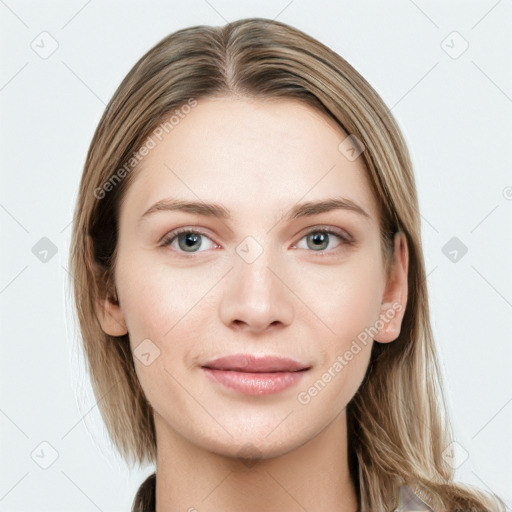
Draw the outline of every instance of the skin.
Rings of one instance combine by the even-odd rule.
[[[362,156],[350,162],[337,148],[347,135],[334,121],[311,107],[294,100],[265,101],[236,97],[211,97],[198,100],[198,105],[146,155],[123,200],[119,223],[119,251],[115,275],[119,304],[105,298],[99,313],[104,332],[116,336],[128,333],[132,351],[147,338],[161,353],[147,366],[134,356],[137,375],[154,412],[157,441],[157,512],[184,511],[293,511],[314,510],[354,512],[357,508],[356,492],[348,470],[345,407],[359,388],[368,366],[373,339],[360,345],[360,351],[306,405],[298,400],[298,394],[308,390],[348,350],[355,339],[395,305],[395,313],[373,338],[387,344],[398,337],[407,299],[408,251],[404,234],[394,235],[395,260],[390,273],[386,274],[380,246],[377,202],[371,191]],[[217,357],[234,353],[269,354],[292,358],[311,366],[296,386],[273,395],[250,396],[234,392],[209,381],[200,366]],[[160,211],[139,219],[155,202],[171,196],[187,200],[219,203],[231,211],[231,220],[208,217],[185,211]],[[369,219],[351,210],[339,209],[289,221],[283,215],[298,203],[335,197],[349,198],[369,213]],[[206,231],[190,253],[175,238],[171,245],[163,246],[160,239],[181,226]],[[349,234],[353,243],[347,243],[333,234],[318,249],[307,235],[320,225]],[[235,249],[248,235],[259,242],[262,253],[249,264]]]

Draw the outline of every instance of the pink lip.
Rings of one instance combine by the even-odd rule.
[[[258,357],[248,354],[236,354],[215,359],[202,365],[204,367],[219,370],[228,370],[253,373],[288,372],[297,371],[310,368],[309,366],[289,358],[283,358],[275,356],[266,356]]]
[[[300,363],[292,359],[273,356],[256,357],[251,355],[240,354],[218,358],[201,366],[209,378],[227,387],[245,394],[254,395],[265,395],[280,392],[298,383],[309,366]]]

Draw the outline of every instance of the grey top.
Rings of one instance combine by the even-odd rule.
[[[434,510],[428,506],[426,502],[422,499],[428,500],[426,496],[419,491],[417,492],[421,494],[422,498],[408,485],[406,484],[399,487],[398,505],[396,509],[392,512],[434,512]]]

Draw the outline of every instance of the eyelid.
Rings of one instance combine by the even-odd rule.
[[[345,230],[329,225],[314,225],[304,229],[298,236],[298,240],[293,245],[293,247],[305,237],[312,233],[319,232],[325,232],[338,236],[341,240],[341,245],[349,245],[355,243],[355,241],[351,235]],[[212,241],[215,245],[220,246],[204,229],[191,226],[185,226],[183,227],[174,229],[164,235],[158,244],[166,248],[172,243],[177,236],[184,233],[195,233],[206,237]],[[311,250],[307,252],[317,253],[321,255],[329,254],[333,254],[337,252],[338,248],[328,251],[315,251]],[[181,255],[187,255],[187,253],[183,251],[174,251]],[[204,252],[206,251],[198,251],[196,253]],[[190,255],[195,254],[191,251]]]
[[[218,245],[206,231],[202,229],[191,226],[186,226],[174,229],[164,235],[160,240],[159,245],[165,246],[169,246],[172,241],[181,234],[186,233],[192,233],[199,234],[208,238],[215,244]]]
[[[324,231],[329,233],[333,233],[341,238],[347,243],[355,242],[353,238],[346,230],[329,225],[321,225],[317,225],[311,226],[302,231],[299,236],[302,238],[313,232],[320,231]]]

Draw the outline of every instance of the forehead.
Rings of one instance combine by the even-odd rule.
[[[300,201],[312,201],[335,196],[343,196],[357,202],[376,220],[377,210],[362,156],[350,161],[338,147],[347,135],[334,120],[310,106],[295,100],[287,99],[267,100],[229,97],[199,98],[197,105],[174,126],[158,138],[154,137],[155,145],[139,164],[123,202],[121,215],[141,214],[154,203],[169,196],[225,204],[230,210],[251,213],[264,209],[277,210]]]

